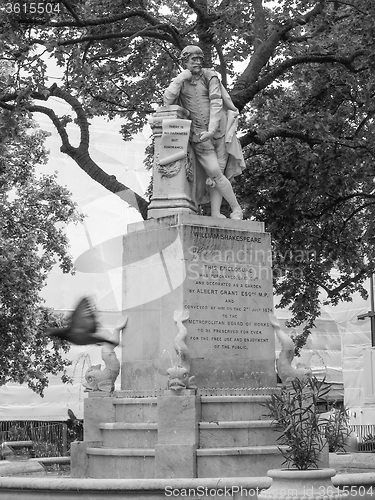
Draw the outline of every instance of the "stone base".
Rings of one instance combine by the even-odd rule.
[[[155,448],[155,460],[157,467],[156,466],[155,477],[160,478],[197,477],[196,466],[196,445],[172,444],[158,444]]]
[[[152,200],[148,209],[148,213],[147,218],[150,219],[158,219],[158,218],[171,216],[171,214],[184,214],[197,215],[197,206],[188,199],[184,199],[182,195],[177,198],[173,199],[170,197],[159,197],[153,196]]]
[[[191,362],[190,369],[199,390],[237,389],[242,390],[276,386],[274,332],[268,317],[273,309],[270,235],[264,232],[263,224],[253,221],[239,221],[184,214],[176,214],[129,225],[124,241],[123,280],[124,284],[123,309],[129,320],[124,334],[121,375],[121,389],[141,395],[148,391],[156,393],[167,386],[166,372],[176,361],[175,339],[180,329],[173,317],[176,311],[188,310],[189,318],[183,323],[187,330],[186,343]]]
[[[274,331],[268,316],[273,310],[270,237],[259,222],[218,219],[181,213],[129,225],[124,241],[123,280],[124,284],[123,309],[128,318],[122,341],[121,390],[112,396],[91,393],[85,403],[84,432],[85,443],[77,447],[73,461],[80,471],[72,474],[99,478],[137,478],[216,477],[266,474],[267,468],[281,466],[282,460],[272,422],[264,420],[265,409],[262,404],[276,388]],[[176,365],[185,367],[184,375],[174,375],[175,388],[182,382],[186,388],[178,391],[166,390],[169,382],[166,370]],[[84,449],[89,463],[80,456]]]
[[[197,464],[196,452],[199,441],[199,424],[201,413],[201,409],[200,398],[189,393],[176,395],[167,390],[165,395],[158,398],[158,443],[155,448],[155,477],[165,478],[188,477],[197,477],[197,472],[196,468]]]
[[[265,402],[270,393],[265,390],[263,395],[241,396],[199,396],[192,389],[176,392],[168,390],[157,397],[147,397],[125,398],[122,390],[112,396],[94,398],[91,393],[85,406],[84,425],[92,425],[98,415],[111,417],[111,422],[97,422],[96,429],[85,429],[85,435],[98,437],[96,441],[73,442],[71,457],[72,477],[111,478],[115,480],[123,478],[134,479],[171,478],[263,476],[269,468],[281,467],[283,460],[277,445],[277,433],[271,420],[265,418]],[[100,413],[97,409],[101,403],[107,410]]]

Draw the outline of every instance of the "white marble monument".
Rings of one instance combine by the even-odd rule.
[[[122,340],[121,389],[110,396],[92,391],[85,403],[85,442],[74,444],[72,456],[73,475],[77,477],[115,478],[206,478],[264,476],[268,469],[280,466],[282,461],[272,423],[264,418],[264,403],[276,386],[274,331],[269,319],[273,309],[271,254],[270,236],[260,222],[198,216],[197,189],[201,172],[196,168],[187,137],[186,112],[176,105],[160,109],[155,115],[153,123],[155,134],[154,190],[147,221],[130,224],[123,245],[123,309],[128,321]],[[162,145],[162,130],[172,131]],[[169,127],[177,118],[182,128]],[[162,121],[172,119],[166,128]]]

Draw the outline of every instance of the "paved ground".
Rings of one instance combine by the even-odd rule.
[[[364,472],[371,472],[375,473],[375,453],[329,453],[329,466],[335,469],[338,474],[346,474]]]

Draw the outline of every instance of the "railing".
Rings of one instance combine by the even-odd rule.
[[[358,438],[358,452],[375,452],[375,425],[350,425],[350,429],[355,432]]]
[[[67,423],[63,422],[22,421],[2,421],[0,424],[0,443],[9,442],[32,442],[33,446],[31,449],[29,445],[22,446],[15,445],[15,455],[27,455],[36,457],[63,456],[67,455],[70,444],[68,434],[68,428]]]
[[[70,462],[69,452],[71,442],[83,439],[83,424],[81,420],[76,419],[72,419],[65,422],[25,421],[0,421],[0,459],[19,458],[39,459],[39,462],[49,466],[54,463],[58,465],[67,464]],[[41,459],[51,458],[51,460],[43,460]],[[62,456],[65,460],[59,460]]]

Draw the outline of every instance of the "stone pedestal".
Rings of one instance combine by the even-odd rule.
[[[189,310],[189,318],[184,324],[188,331],[186,343],[191,357],[191,375],[195,376],[199,394],[219,394],[225,389],[236,389],[238,394],[249,389],[276,387],[274,333],[268,318],[273,308],[270,236],[265,232],[261,223],[177,214],[158,219],[131,224],[124,239],[123,281],[124,285],[123,308],[129,318],[123,341],[121,388],[133,395],[160,394],[167,384],[166,372],[176,361],[174,343],[178,330],[173,318],[176,310]]]
[[[274,331],[269,319],[273,306],[270,238],[261,223],[205,217],[184,213],[170,215],[129,225],[124,241],[123,280],[123,311],[129,317],[122,341],[121,390],[112,395],[91,392],[85,404],[85,441],[73,447],[72,463],[75,477],[147,479],[156,478],[206,478],[263,476],[268,469],[281,466],[282,460],[272,422],[264,418],[264,403],[276,386]],[[186,375],[194,376],[196,386],[187,384],[188,389],[166,389],[168,382],[167,369],[182,365]]]
[[[200,398],[188,390],[178,394],[169,391],[165,391],[164,395],[158,398],[158,443],[155,448],[155,477],[160,478],[196,477],[197,473],[197,463],[196,452],[199,440],[198,433],[198,429],[201,413]]]
[[[159,163],[160,144],[162,135],[162,123],[164,119],[188,119],[188,111],[177,105],[160,107],[154,114],[150,122],[153,131],[155,143],[154,144],[155,150],[153,172],[153,193],[148,211],[148,219],[162,217],[174,213],[197,213],[197,205],[195,201],[195,176],[196,170],[193,164],[194,162],[193,154],[189,144],[187,157],[168,164],[161,169]]]

